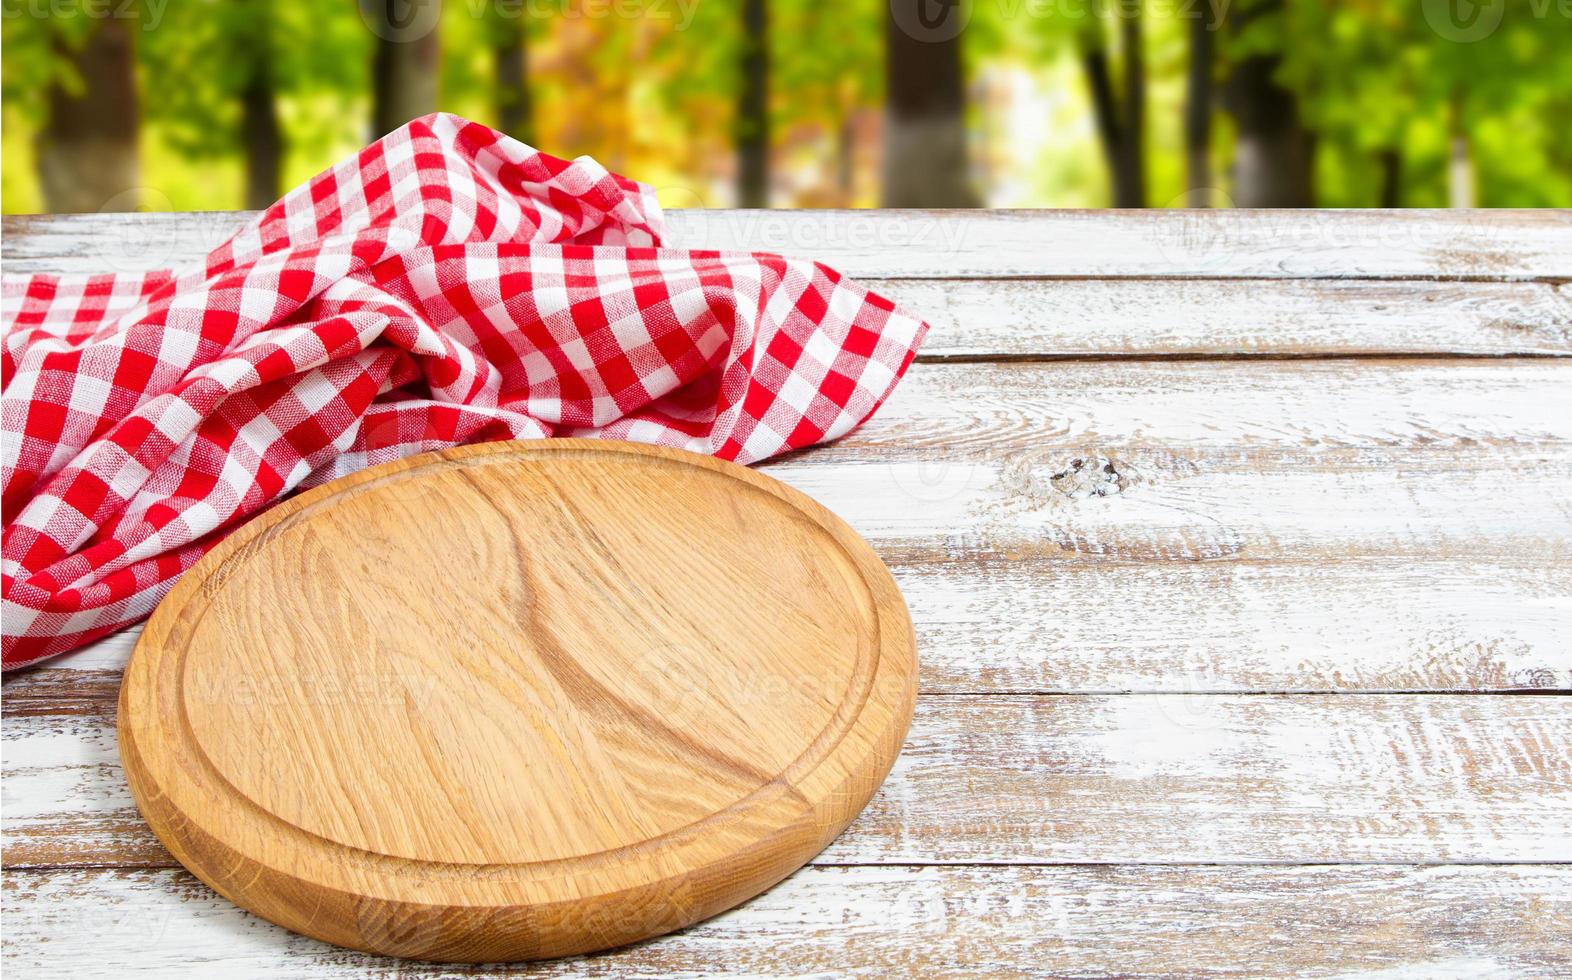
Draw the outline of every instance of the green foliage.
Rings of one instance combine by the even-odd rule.
[[[1452,134],[1466,135],[1479,177],[1482,206],[1572,201],[1572,174],[1553,163],[1572,152],[1568,127],[1547,125],[1558,109],[1565,112],[1572,81],[1572,25],[1554,6],[1527,0],[1506,0],[1499,26],[1482,37],[1461,41],[1443,36],[1414,4],[1392,0],[1320,2],[1293,0],[1279,16],[1265,18],[1238,46],[1281,54],[1280,81],[1299,95],[1303,112],[1320,139],[1323,156],[1343,159],[1343,166],[1356,173],[1371,163],[1357,158],[1395,149],[1404,159],[1405,204],[1445,204],[1445,157]],[[1373,178],[1348,180],[1340,193],[1324,204],[1374,205]]]
[[[230,154],[240,141],[239,96],[256,71],[266,70],[277,96],[336,95],[344,99],[368,90],[371,40],[353,5],[333,0],[169,0],[159,29],[147,31],[139,52],[146,118],[160,127],[172,148],[197,158]]]
[[[856,107],[875,105],[883,89],[884,10],[887,0],[846,0],[835,5],[809,0],[770,0],[772,83],[777,93],[778,115],[791,122],[825,118],[825,114],[842,115]]]
[[[504,13],[512,13],[513,7],[488,7],[488,16],[471,17],[466,3],[450,3],[445,6],[439,26],[443,49],[440,83],[441,98],[444,107],[459,114],[495,125],[494,101],[490,96],[493,72],[491,51],[495,42],[507,25],[501,21]],[[518,15],[528,24],[521,8]]]
[[[1335,206],[1377,204],[1383,155],[1400,154],[1403,204],[1446,204],[1450,146],[1461,136],[1472,159],[1482,205],[1572,205],[1572,18],[1553,0],[1505,0],[1498,25],[1460,40],[1436,20],[1453,0],[1282,0],[1276,11],[1218,31],[1216,78],[1226,78],[1229,64],[1253,53],[1278,57],[1278,81],[1297,94],[1306,123],[1317,133],[1317,203]],[[558,153],[596,152],[703,197],[705,187],[725,187],[743,38],[742,0],[449,0],[442,12],[441,106],[495,123],[495,49],[525,30],[539,143]],[[268,72],[287,136],[286,183],[310,175],[365,139],[374,38],[350,0],[113,0],[135,16],[143,119],[143,175],[176,206],[237,207],[242,148],[241,94],[258,70]],[[1170,202],[1184,185],[1180,120],[1188,58],[1188,22],[1199,0],[969,0],[965,60],[975,80],[973,112],[984,177],[1003,189],[995,204],[1097,203],[1107,192],[1077,55],[1092,47],[1105,47],[1118,64],[1117,19],[1139,8],[1146,30],[1150,200]],[[775,139],[787,166],[831,175],[848,157],[836,134],[855,121],[863,148],[853,155],[871,181],[877,134],[869,127],[882,97],[886,0],[768,0],[771,109]],[[65,55],[95,27],[84,0],[46,4],[7,0],[1,25],[6,210],[38,205],[28,144],[45,120],[49,86],[80,86]],[[1232,140],[1230,119],[1215,113],[1216,171],[1225,181]],[[1002,141],[1023,140],[1022,119],[1050,129],[1026,155],[999,152]],[[998,101],[1024,92],[1041,102],[1025,110]],[[1265,0],[1227,0],[1230,18]],[[833,182],[803,178],[792,186],[811,187]]]

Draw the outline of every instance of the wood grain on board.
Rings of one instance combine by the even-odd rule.
[[[455,447],[366,469],[293,497],[230,535],[181,578],[148,621],[122,682],[117,727],[120,758],[136,805],[179,862],[234,902],[293,930],[358,950],[425,959],[478,962],[543,958],[596,951],[685,927],[759,894],[817,854],[858,814],[889,770],[910,723],[917,681],[913,631],[897,586],[870,547],[824,508],[753,469],[679,450],[619,442],[564,439]]]
[[[1244,695],[980,696],[921,696],[910,737],[885,785],[849,830],[815,860],[830,864],[909,863],[1403,863],[1572,861],[1567,815],[1572,804],[1572,699],[1475,695]],[[7,719],[4,748],[8,758],[5,863],[11,867],[171,865],[148,831],[136,829],[135,811],[117,762],[112,702],[98,701],[65,713]],[[271,686],[237,681],[237,691],[264,701],[296,695],[286,680]]]

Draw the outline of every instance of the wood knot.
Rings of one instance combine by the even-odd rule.
[[[1122,493],[1125,485],[1123,476],[1112,461],[1104,457],[1075,458],[1068,467],[1049,478],[1054,489],[1072,498],[1105,497]]]

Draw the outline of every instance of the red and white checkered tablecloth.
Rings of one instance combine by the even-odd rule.
[[[873,413],[910,363],[927,326],[821,264],[778,256],[664,248],[659,207],[651,188],[611,173],[587,158],[560,160],[454,115],[433,115],[414,121],[296,189],[189,271],[78,277],[5,277],[3,294],[3,666],[8,669],[65,651],[145,617],[178,577],[228,531],[290,493],[381,462],[459,443],[558,436],[605,437],[677,446],[747,463],[846,434]]]

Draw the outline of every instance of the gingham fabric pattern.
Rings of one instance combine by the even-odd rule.
[[[845,434],[874,412],[908,366],[927,327],[824,265],[771,255],[667,249],[655,193],[584,158],[561,161],[454,115],[434,115],[412,122],[288,194],[192,270],[134,275],[5,277],[3,293],[3,664],[8,670],[70,649],[146,616],[179,576],[228,531],[290,493],[387,460],[460,443],[556,436],[603,437],[677,446],[747,463]]]

